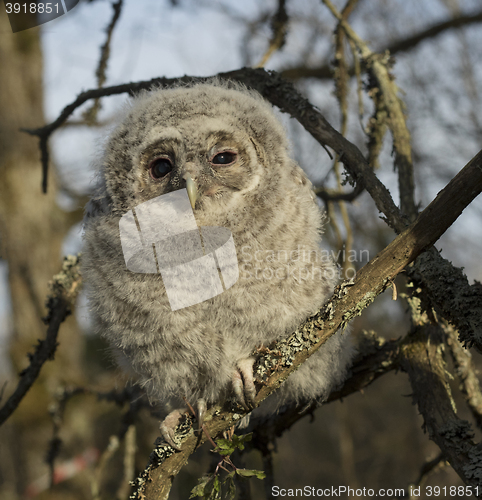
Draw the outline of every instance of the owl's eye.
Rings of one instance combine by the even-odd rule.
[[[237,155],[236,153],[229,151],[224,151],[217,154],[211,159],[211,163],[215,165],[229,165],[235,162]]]
[[[164,158],[160,157],[162,158],[157,158],[151,161],[149,165],[149,170],[150,174],[153,179],[159,179],[165,176],[172,171],[173,166],[171,160]]]

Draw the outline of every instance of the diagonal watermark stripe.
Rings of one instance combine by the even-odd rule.
[[[135,273],[160,274],[164,284],[171,308],[174,311],[205,301],[221,293],[235,284],[239,277],[238,261],[233,238],[230,230],[222,227],[198,227],[193,212],[186,188],[154,198],[139,205],[122,216],[119,222],[119,226],[122,249],[127,269]]]

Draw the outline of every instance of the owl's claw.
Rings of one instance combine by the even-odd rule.
[[[204,418],[206,414],[207,409],[207,405],[205,400],[203,398],[199,398],[196,403],[196,417],[198,421],[198,430],[201,431],[204,422]]]
[[[232,381],[234,393],[239,404],[247,411],[251,410],[255,405],[256,389],[254,383],[253,370],[254,358],[245,358],[237,362],[237,370],[234,372]]]
[[[176,409],[169,413],[161,423],[160,426],[160,430],[161,434],[164,439],[170,446],[176,450],[181,451],[180,445],[175,442],[175,432],[176,428],[185,409]]]
[[[174,410],[167,415],[160,425],[160,432],[165,441],[173,448],[178,451],[182,450],[175,440],[176,429],[184,412],[186,412],[187,408],[183,408]],[[202,430],[202,427],[207,408],[206,402],[203,398],[199,398],[196,403],[196,417],[198,421],[198,430]],[[189,405],[191,410],[193,408]]]

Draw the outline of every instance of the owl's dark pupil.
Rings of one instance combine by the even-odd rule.
[[[152,161],[150,165],[150,174],[154,179],[158,179],[163,177],[169,173],[172,169],[172,164],[170,160],[165,158],[159,158]]]
[[[214,164],[225,165],[232,163],[235,159],[236,155],[234,153],[230,152],[223,152],[216,154],[212,160],[213,165]]]

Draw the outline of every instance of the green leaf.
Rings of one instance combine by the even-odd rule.
[[[198,483],[191,491],[190,499],[197,497],[204,497],[205,495],[205,490],[208,483],[212,478],[212,476],[204,476],[198,479]]]
[[[218,477],[216,476],[215,475],[212,481],[206,489],[207,490],[205,496],[206,500],[221,500],[221,485]]]
[[[251,477],[255,476],[259,479],[263,479],[267,476],[266,475],[263,471],[256,470],[242,469],[236,469],[236,473],[242,477]]]
[[[232,454],[236,449],[244,450],[244,443],[251,441],[252,437],[252,433],[240,436],[232,435],[232,440],[222,439],[223,438],[216,440],[216,447],[214,451],[224,456],[228,456]]]
[[[237,449],[238,447],[241,451],[245,449],[244,443],[251,441],[252,437],[252,433],[249,433],[249,434],[238,436],[234,434],[232,437],[232,442]]]
[[[236,449],[236,445],[231,441],[224,439],[221,438],[216,441],[216,447],[214,451],[224,456],[228,456],[232,454],[235,450]]]
[[[235,500],[236,488],[234,481],[234,470],[233,472],[229,474],[226,478],[224,483],[226,487],[225,495],[223,496],[224,500]]]

